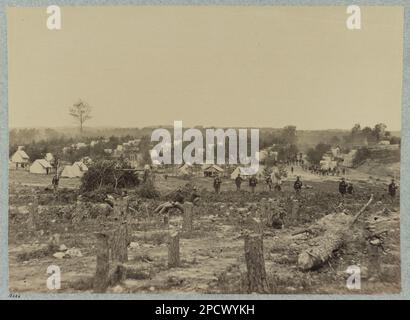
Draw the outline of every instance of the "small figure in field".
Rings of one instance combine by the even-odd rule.
[[[241,185],[243,181],[243,180],[240,174],[238,174],[238,175],[235,179],[235,184],[238,192],[241,188]]]
[[[395,183],[395,179],[392,179],[391,182],[388,187],[388,192],[391,197],[392,201],[394,200],[396,193],[396,192],[398,188],[396,184]]]
[[[302,181],[301,181],[299,176],[297,176],[297,178],[294,184],[294,188],[296,192],[296,194],[300,194],[301,190],[303,184]]]
[[[352,182],[351,184],[350,182],[347,188],[347,193],[351,195],[353,194],[353,190],[354,190]]]
[[[294,173],[294,169],[292,165],[291,170],[292,175]]]
[[[200,194],[199,196],[198,190],[196,186],[194,186],[193,189],[193,191],[191,195],[190,201],[195,205],[197,205],[200,199]]]
[[[58,191],[59,179],[58,173],[57,173],[53,176],[52,180],[52,184],[55,195]]]
[[[222,182],[219,176],[220,175],[216,175],[214,179],[214,184],[213,182],[214,189],[216,194],[219,194],[220,192],[220,187]]]
[[[166,173],[164,176],[165,181],[166,180],[168,179],[168,175]]]
[[[276,192],[277,191],[281,191],[282,180],[279,178],[279,180],[278,178],[274,188]]]
[[[347,186],[348,186],[345,180],[345,178],[342,178],[340,183],[339,184],[339,192],[342,196],[342,197],[346,194],[347,190]]]
[[[269,191],[271,191],[273,186],[273,181],[271,177],[272,176],[267,176],[266,179],[266,183],[269,189]]]
[[[173,199],[173,201],[169,201],[162,204],[157,207],[154,211],[155,212],[160,214],[164,214],[168,212],[171,208],[176,208],[180,210],[182,212],[184,212],[184,209],[182,205],[184,202],[184,196],[183,196],[181,188],[178,188],[175,195]]]
[[[255,176],[253,175],[249,180],[249,185],[251,189],[251,192],[254,193],[255,189],[256,186],[258,182]]]

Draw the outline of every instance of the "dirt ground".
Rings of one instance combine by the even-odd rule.
[[[169,177],[166,181],[162,176],[156,176],[156,184],[163,198],[178,186],[183,186],[188,183],[198,186],[201,194],[201,201],[195,209],[194,230],[188,234],[182,233],[180,243],[181,267],[168,269],[167,230],[158,216],[152,210],[165,199],[143,200],[132,204],[134,210],[129,221],[131,232],[131,242],[128,249],[128,264],[140,270],[119,284],[109,288],[109,292],[122,293],[158,293],[162,292],[187,293],[246,293],[244,282],[246,267],[244,255],[244,234],[249,228],[248,222],[250,217],[262,218],[267,203],[272,202],[285,210],[284,228],[280,229],[264,226],[264,257],[270,293],[340,293],[344,294],[385,293],[400,293],[399,196],[392,202],[386,193],[388,177],[370,177],[360,172],[350,171],[347,176],[355,185],[355,194],[345,198],[342,205],[337,190],[339,177],[318,177],[297,168],[284,184],[282,192],[268,191],[264,183],[259,184],[255,194],[251,194],[245,184],[242,191],[237,192],[232,180],[224,179],[219,196],[212,193],[212,179],[195,177],[190,180]],[[60,292],[92,292],[91,282],[96,268],[96,238],[94,233],[110,227],[110,215],[105,206],[97,207],[78,220],[77,195],[80,179],[60,179],[60,195],[55,198],[50,188],[51,176],[35,175],[21,171],[9,171],[9,292],[52,292],[46,287],[48,265],[60,266],[62,280]],[[312,271],[301,271],[297,266],[298,255],[303,251],[320,244],[320,237],[311,237],[304,233],[293,235],[298,231],[307,228],[326,215],[344,210],[345,214],[354,215],[367,201],[372,193],[375,199],[351,230],[344,246],[334,253],[332,258],[319,269]],[[380,246],[370,244],[366,227],[369,220],[379,216],[391,222]],[[347,268],[353,265],[359,266],[361,270],[361,289],[351,291],[346,286]],[[302,190],[302,195],[298,198],[299,208],[296,216],[290,214],[295,196],[292,186],[294,175],[300,175],[304,183],[311,187]],[[59,244],[78,253],[61,258],[52,256],[61,249],[52,249],[47,245],[54,234],[60,235]],[[39,207],[34,229],[27,208],[36,197]],[[181,230],[182,216],[175,211],[170,218],[170,229]],[[128,190],[132,196],[134,190]]]

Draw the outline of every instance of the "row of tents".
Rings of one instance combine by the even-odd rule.
[[[82,177],[87,170],[88,172],[88,168],[84,162],[80,161],[76,162],[71,165],[60,166],[57,170],[54,164],[54,157],[51,153],[47,153],[43,159],[37,159],[30,164],[30,158],[27,154],[23,149],[23,146],[19,146],[17,151],[13,154],[10,160],[10,167],[15,169],[22,168],[28,169],[30,173],[37,174],[46,174],[55,173],[58,169],[59,176],[62,177],[69,178]]]
[[[248,167],[244,167],[238,166],[230,173],[226,172],[223,168],[215,164],[208,165],[204,165],[200,167],[196,167],[187,163],[185,163],[178,168],[176,173],[178,176],[197,175],[202,175],[206,177],[213,177],[217,175],[226,176],[232,179],[236,179],[239,175],[244,178],[250,177],[255,174],[258,179],[264,178],[266,174],[264,170],[266,166],[260,165],[256,173],[251,172]]]
[[[60,177],[67,178],[71,178],[82,177],[87,170],[88,172],[88,167],[82,162],[76,162],[71,165],[66,165],[57,169]],[[29,168],[29,172],[35,174],[44,174],[55,173],[56,169],[45,159],[37,159],[31,164]]]

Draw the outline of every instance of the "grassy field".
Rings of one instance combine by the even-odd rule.
[[[376,200],[353,228],[344,246],[334,254],[331,260],[316,271],[303,272],[297,268],[297,257],[302,251],[320,244],[320,237],[292,236],[295,231],[311,226],[319,219],[330,213],[337,212],[341,200],[337,190],[339,177],[325,177],[313,176],[297,168],[294,175],[289,177],[284,183],[282,192],[269,192],[264,183],[259,183],[255,194],[251,194],[248,186],[244,182],[242,191],[237,192],[232,180],[224,178],[220,195],[213,194],[213,179],[198,177],[190,179],[156,176],[155,183],[161,193],[161,198],[154,200],[138,198],[129,205],[136,210],[130,215],[131,242],[128,248],[128,264],[141,270],[118,285],[109,288],[109,292],[148,293],[170,292],[199,293],[245,293],[243,281],[246,270],[243,235],[249,228],[248,217],[263,219],[266,204],[270,201],[282,206],[287,213],[283,230],[264,226],[264,257],[271,293],[352,293],[346,286],[347,268],[352,265],[359,265],[362,269],[362,289],[353,293],[396,293],[400,291],[399,198],[392,203],[386,196],[386,179],[374,177],[371,181],[368,176],[351,171],[347,176],[355,184],[355,195],[345,198],[343,208],[347,214],[354,214],[368,199],[371,193],[375,195]],[[108,215],[90,214],[93,203],[81,208],[76,202],[80,179],[61,179],[60,185],[66,194],[55,199],[51,190],[46,190],[50,185],[52,176],[36,175],[21,171],[9,171],[10,192],[9,231],[9,292],[51,292],[46,285],[48,265],[59,265],[62,275],[61,292],[92,292],[91,282],[96,266],[96,243],[95,232],[105,230],[117,222]],[[167,234],[171,230],[181,230],[182,218],[177,211],[171,215],[169,228],[164,227],[161,218],[152,211],[170,192],[187,184],[198,186],[202,199],[195,211],[193,232],[187,234],[182,232],[180,241],[181,265],[176,268],[168,268]],[[390,212],[387,216],[393,223],[385,240],[383,250],[369,245],[366,228],[368,220],[380,215],[384,208]],[[53,256],[55,251],[43,250],[53,234],[60,234],[60,243],[70,249],[75,248],[81,250],[81,256],[73,256],[60,259]],[[295,175],[301,175],[303,182],[311,187],[302,191],[297,217],[291,216],[292,202],[295,198],[293,183]],[[40,203],[37,214],[35,230],[31,228],[26,206],[37,197]],[[87,213],[80,221],[74,219],[81,213]],[[138,190],[128,190],[131,195]]]

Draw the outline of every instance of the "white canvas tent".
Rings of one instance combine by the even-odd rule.
[[[19,146],[17,151],[12,155],[11,159],[11,163],[15,164],[17,169],[19,165],[23,167],[24,165],[28,164],[29,160],[29,156],[27,154],[23,149],[23,146]]]
[[[246,178],[251,176],[254,175],[259,179],[264,177],[264,166],[262,166],[260,165],[256,173],[252,169],[251,167],[238,167],[230,174],[231,179],[236,179],[239,174],[240,174],[242,178]]]
[[[47,174],[51,171],[52,167],[50,163],[44,159],[36,159],[32,164],[29,169],[30,173],[41,174]]]
[[[66,166],[65,166],[61,174],[61,177],[68,178],[82,177],[84,173],[83,173],[78,165],[68,165]]]
[[[78,161],[76,162],[74,162],[73,166],[78,166],[80,170],[80,171],[84,172],[88,171],[88,168],[84,162]]]
[[[52,163],[54,161],[54,157],[52,153],[46,153],[45,158],[45,160],[49,162],[50,163]]]
[[[244,170],[246,169],[242,167],[236,167],[234,171],[230,174],[231,179],[236,179],[239,175],[243,178],[250,176],[248,172],[248,171]]]
[[[193,168],[191,164],[185,163],[177,169],[177,175],[180,176],[192,175],[193,173]]]
[[[217,174],[221,174],[225,171],[222,168],[215,164],[210,164],[212,165],[209,165],[203,170],[204,174],[204,176],[208,177],[212,177],[216,175]]]

